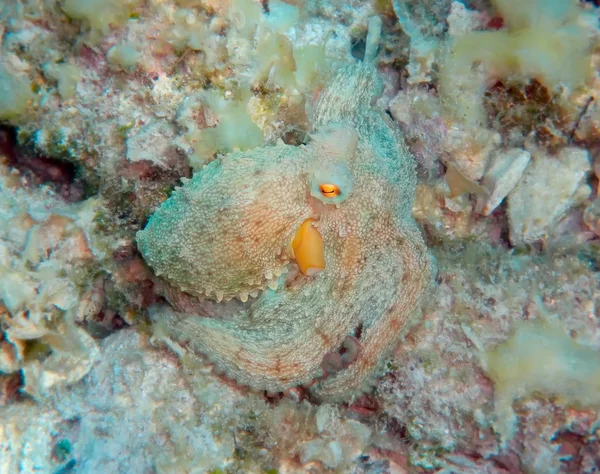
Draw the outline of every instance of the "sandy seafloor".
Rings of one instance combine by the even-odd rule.
[[[600,172],[600,6],[592,0],[0,0],[0,473],[140,473],[536,473],[600,473],[600,199],[598,195]],[[151,308],[187,301],[179,288],[166,285],[140,253],[135,236],[174,188],[221,156],[277,145],[300,147],[314,136],[313,108],[328,80],[342,67],[372,56],[384,89],[372,104],[407,145],[417,178],[411,212],[438,270],[407,323],[398,328],[396,349],[377,354],[383,361],[372,374],[374,387],[350,388],[341,401],[315,400],[309,382],[279,390],[252,390],[230,379],[209,362],[215,354],[196,354],[169,338],[149,319]],[[361,355],[361,333],[357,329],[342,350]],[[376,295],[388,275],[377,275],[361,297]],[[288,355],[291,362],[302,359],[302,344]],[[271,189],[266,199],[272,204],[285,189]],[[204,302],[218,314],[222,303]],[[285,269],[297,272],[292,258]]]

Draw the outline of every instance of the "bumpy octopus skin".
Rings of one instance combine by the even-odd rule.
[[[341,68],[324,88],[314,107],[315,134],[308,145],[297,147],[282,144],[223,156],[207,165],[173,194],[151,218],[146,228],[138,233],[138,245],[145,259],[169,286],[184,291],[199,301],[212,299],[211,306],[232,308],[229,316],[216,318],[179,312],[166,305],[154,307],[151,316],[162,334],[185,347],[208,357],[220,372],[244,385],[268,391],[280,391],[299,385],[309,386],[312,397],[324,401],[344,401],[371,388],[382,368],[383,363],[419,312],[420,301],[431,285],[434,266],[411,212],[416,183],[415,165],[397,129],[383,113],[372,105],[383,89],[375,68],[361,63]],[[286,271],[295,267],[290,244],[300,224],[311,218],[322,239],[326,267],[315,275]],[[321,180],[338,182],[341,194],[332,201],[313,192]],[[331,371],[331,359],[344,347],[352,347],[352,358]]]

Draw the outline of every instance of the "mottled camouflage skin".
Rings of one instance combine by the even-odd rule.
[[[223,156],[198,173],[161,207],[137,238],[144,257],[171,285],[199,297],[228,298],[259,289],[259,296],[243,305],[235,304],[229,318],[213,318],[176,312],[166,307],[155,308],[152,316],[165,335],[188,348],[208,356],[218,369],[242,384],[259,389],[278,391],[315,381],[310,388],[313,397],[323,400],[343,400],[369,389],[382,368],[382,364],[419,312],[419,302],[432,281],[433,265],[421,235],[410,213],[416,185],[415,165],[399,133],[385,114],[372,105],[383,87],[374,67],[357,63],[339,70],[326,86],[313,108],[314,140],[303,148],[282,145]],[[277,289],[263,289],[270,276],[293,264],[286,249],[298,225],[308,217],[317,219],[325,250],[326,270],[308,277],[292,272],[279,276]],[[353,184],[351,195],[337,205],[327,205],[310,195],[308,181],[312,169],[334,163],[349,171]],[[353,341],[353,358],[336,372],[322,371],[323,361],[337,353],[344,342]]]

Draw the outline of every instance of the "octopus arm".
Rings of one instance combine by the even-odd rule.
[[[387,310],[377,315],[374,319],[365,321],[360,340],[360,348],[355,359],[348,367],[332,376],[324,379],[312,388],[311,392],[315,399],[323,401],[346,401],[372,389],[382,370],[383,365],[411,324],[418,316],[421,300],[431,283],[431,277],[435,272],[435,263],[429,256],[418,230],[413,226],[405,228],[404,237],[395,241],[388,250],[393,258],[389,264],[402,269],[396,280],[397,291],[395,300]]]
[[[260,390],[279,391],[310,382],[321,375],[322,355],[335,349],[349,329],[341,317],[326,318],[311,320],[294,316],[294,308],[281,308],[276,313],[266,314],[252,325],[232,320],[220,320],[175,312],[164,305],[153,310],[152,318],[159,327],[161,333],[183,345],[194,352],[204,354],[214,364],[217,371],[245,386]],[[322,327],[322,331],[317,331],[316,326]],[[326,338],[319,335],[326,334]]]

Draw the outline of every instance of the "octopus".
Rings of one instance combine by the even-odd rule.
[[[159,334],[184,348],[207,357],[218,372],[252,389],[279,392],[302,385],[316,401],[345,401],[372,389],[388,357],[420,313],[420,302],[430,287],[435,267],[411,211],[416,187],[415,164],[399,131],[385,113],[373,105],[382,92],[382,82],[375,68],[367,60],[341,67],[326,84],[314,104],[312,116],[313,131],[308,142],[300,146],[280,144],[220,156],[193,175],[160,206],[137,236],[139,251],[164,285],[168,304],[151,307],[151,318]]]

